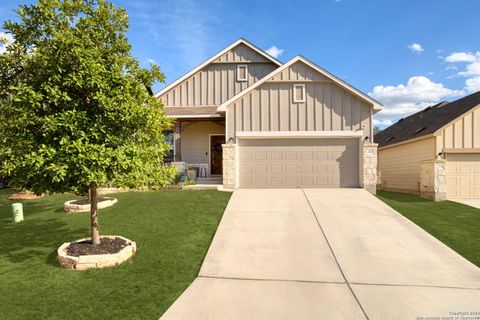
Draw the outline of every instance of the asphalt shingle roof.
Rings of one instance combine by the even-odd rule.
[[[414,114],[400,120],[396,123],[385,129],[374,136],[374,141],[379,144],[379,148],[431,134],[480,104],[480,91],[452,102],[442,102],[424,109]]]

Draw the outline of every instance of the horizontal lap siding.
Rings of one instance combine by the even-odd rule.
[[[219,105],[262,78],[273,71],[277,66],[266,58],[242,44],[228,52],[193,75],[159,97],[160,100],[167,106],[197,106],[206,105],[210,106]],[[236,71],[239,64],[244,64],[248,65],[248,74],[247,81],[237,81]]]
[[[381,150],[379,152],[378,166],[380,182],[385,189],[412,192],[419,192],[420,172],[421,161],[426,160],[433,159],[435,155],[435,138],[429,138],[427,139]]]

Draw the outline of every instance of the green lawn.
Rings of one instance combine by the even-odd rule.
[[[100,210],[100,233],[122,235],[136,242],[138,247],[137,255],[118,267],[83,271],[71,271],[60,268],[56,260],[56,248],[64,242],[75,240],[89,235],[89,213],[66,214],[63,210],[63,203],[76,197],[69,195],[55,195],[40,199],[24,202],[25,222],[13,224],[11,217],[11,202],[5,199],[10,191],[0,189],[0,319],[158,319],[196,276],[231,194],[214,191],[190,191],[168,190],[156,192],[123,193],[115,195],[120,201],[112,207]]]
[[[435,202],[423,199],[417,196],[393,192],[379,191],[377,195],[380,199],[441,241],[470,261],[480,267],[480,209],[475,208],[451,201]]]

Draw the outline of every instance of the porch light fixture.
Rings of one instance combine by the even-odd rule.
[[[233,144],[234,139],[231,137],[230,137],[227,142],[227,144]]]

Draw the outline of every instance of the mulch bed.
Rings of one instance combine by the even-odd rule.
[[[111,238],[101,238],[100,244],[96,246],[92,245],[90,241],[85,241],[72,243],[68,246],[66,250],[68,255],[77,257],[83,255],[91,255],[108,254],[112,254],[117,253],[129,244],[124,240],[119,238],[109,239]]]
[[[30,191],[20,191],[10,195],[7,199],[12,200],[31,200],[39,198],[45,197],[45,195],[43,192],[41,195],[37,195]]]
[[[80,199],[82,200],[77,200],[70,203],[70,204],[79,205],[85,205],[90,204],[90,200],[86,199]],[[99,202],[111,200],[111,198],[98,198],[97,202],[99,203]]]

